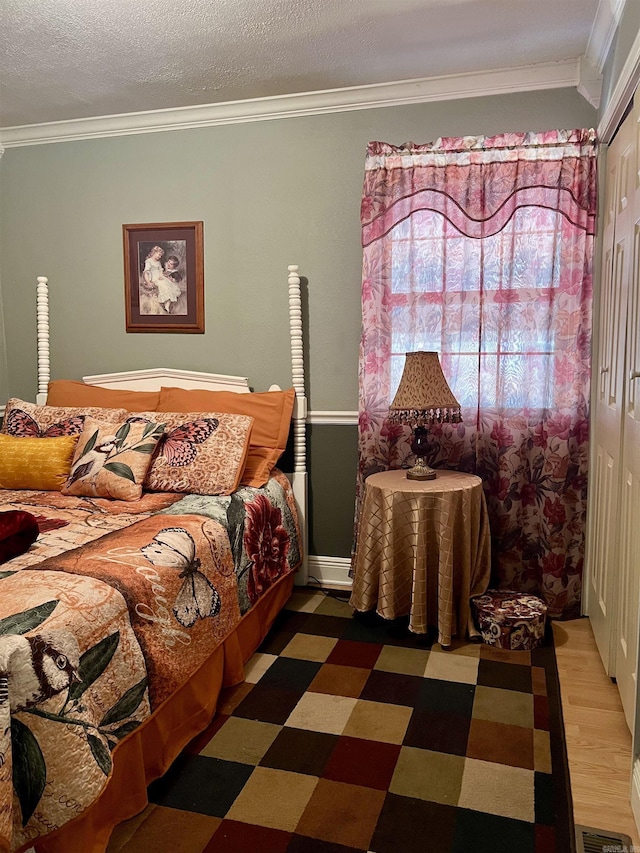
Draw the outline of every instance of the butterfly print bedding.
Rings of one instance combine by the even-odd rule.
[[[0,566],[0,665],[0,715],[4,724],[0,728],[0,850],[13,850],[39,843],[37,839],[85,812],[99,798],[112,772],[114,749],[178,691],[227,639],[241,619],[239,582],[228,529],[217,518],[226,515],[229,497],[198,497],[201,513],[177,507],[186,498],[176,494],[146,493],[138,503],[46,493],[5,491],[3,509],[23,509],[37,514],[43,530],[30,551]],[[28,782],[11,774],[19,767],[28,767]],[[255,501],[255,490],[250,489],[245,499]],[[296,567],[285,562],[283,576]],[[53,555],[37,563],[39,555]],[[242,546],[242,536],[233,539]]]
[[[220,423],[217,419],[209,418],[202,418],[184,424],[166,433],[161,441],[160,454],[164,456],[169,466],[176,467],[183,467],[191,463],[197,455],[197,446],[207,440]]]
[[[129,421],[162,419],[165,424],[165,433],[158,446],[145,481],[145,488],[154,491],[170,491],[208,495],[230,495],[238,486],[245,464],[253,418],[242,415],[233,415],[222,413],[198,412],[189,413],[145,412],[130,416]]]
[[[193,537],[183,527],[168,527],[161,530],[148,545],[142,548],[142,553],[154,566],[168,566],[181,570],[179,577],[184,579],[172,610],[178,621],[185,627],[191,627],[198,618],[202,619],[218,615],[221,605],[220,597],[211,581],[200,571],[201,561],[196,556],[196,547]]]
[[[104,409],[93,407],[63,407],[39,406],[17,398],[10,398],[7,403],[1,432],[17,437],[54,437],[79,435],[83,430],[86,417],[98,417],[109,422],[116,422],[125,418],[127,414],[124,409]]]
[[[82,432],[85,416],[81,415],[70,417],[60,422],[52,424],[45,428],[41,428],[36,420],[21,409],[13,408],[6,417],[6,433],[18,437],[54,437],[78,435]]]

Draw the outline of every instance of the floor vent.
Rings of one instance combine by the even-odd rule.
[[[576,825],[576,834],[577,848],[576,853],[633,853],[632,842],[630,837],[620,833],[602,830],[584,826]]]

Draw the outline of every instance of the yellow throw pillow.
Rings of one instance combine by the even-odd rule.
[[[26,438],[0,434],[0,488],[9,489],[28,489],[48,491],[60,491],[68,477],[78,437],[77,435],[46,438]]]

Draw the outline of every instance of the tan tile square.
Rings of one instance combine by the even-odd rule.
[[[550,736],[548,731],[533,729],[534,741],[534,767],[536,771],[544,773],[552,773],[552,763],[550,745]]]
[[[255,653],[245,666],[245,681],[249,683],[257,683],[264,674],[277,659],[276,655],[261,653]]]
[[[475,684],[477,680],[479,658],[463,655],[450,655],[447,651],[442,652],[435,652],[431,654],[425,668],[424,676],[428,678],[471,684]]]
[[[322,615],[335,616],[347,619],[351,619],[353,614],[353,610],[349,604],[348,597],[342,600],[327,594],[325,596],[315,612]]]
[[[312,661],[322,662],[326,661],[330,653],[338,642],[336,638],[297,633],[285,647],[281,653],[282,656]]]
[[[533,695],[509,690],[478,685],[475,690],[474,701],[472,715],[475,718],[514,725],[533,728],[534,724],[533,701]]]
[[[315,612],[316,608],[321,604],[324,599],[324,595],[319,592],[294,591],[286,604],[286,609],[299,612],[305,612],[310,613]]]
[[[180,838],[180,853],[200,853],[221,823],[221,818],[160,806],[156,806],[139,826],[131,839],[120,848],[120,853],[138,853],[142,850],[147,851],[159,851],[165,849],[167,838]]]
[[[408,707],[376,702],[365,700],[357,700],[347,723],[344,728],[343,734],[348,736],[381,741],[386,743],[401,744],[404,738],[412,713],[412,709]]]
[[[382,650],[374,666],[374,669],[401,674],[423,676],[430,652],[426,650],[405,648],[385,645]]]
[[[467,758],[465,763],[459,800],[460,807],[502,816],[532,823],[535,821],[534,800],[534,770],[503,765]]]
[[[325,663],[321,668],[307,689],[312,692],[331,694],[357,698],[359,697],[370,675],[371,670],[362,668]]]
[[[318,782],[317,777],[257,766],[226,815],[227,819],[263,826],[290,832],[294,831],[309,801]]]
[[[307,692],[302,697],[285,722],[286,726],[308,730],[336,734],[342,734],[356,704],[358,700],[354,698],[318,693]]]
[[[402,746],[389,788],[390,792],[407,797],[445,804],[454,805],[458,803],[465,763],[464,756],[442,753],[405,746]]]
[[[297,833],[351,849],[368,850],[385,798],[386,792],[321,778],[297,827]]]
[[[200,753],[202,755],[255,766],[259,763],[281,730],[281,726],[269,723],[232,716],[228,718],[222,726]]]

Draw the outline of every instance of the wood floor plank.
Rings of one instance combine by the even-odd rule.
[[[599,655],[589,620],[582,618],[565,622],[554,622],[553,627],[562,701],[575,819],[576,823],[599,829],[624,833],[630,836],[633,844],[640,849],[640,834],[634,820],[630,803],[632,752],[631,734],[626,724],[617,687],[606,674]]]

